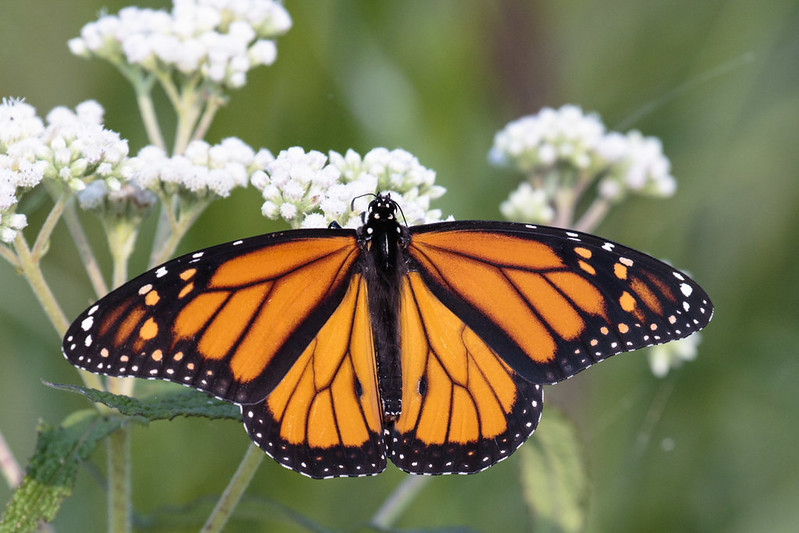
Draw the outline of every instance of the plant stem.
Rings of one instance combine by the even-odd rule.
[[[158,122],[152,99],[152,88],[155,78],[150,76],[134,84],[136,98],[140,113],[150,144],[154,145],[164,150],[166,147]]]
[[[584,232],[592,232],[601,222],[609,211],[610,205],[607,201],[601,198],[596,198],[586,210],[580,218],[574,225],[574,229]]]
[[[211,124],[216,113],[221,106],[223,101],[222,95],[215,93],[209,97],[204,110],[191,137],[191,140],[200,140],[204,138]]]
[[[96,258],[86,235],[80,222],[73,203],[67,205],[64,215],[65,222],[75,244],[90,281],[97,297],[101,297],[108,293],[108,288]]]
[[[396,520],[406,509],[413,500],[432,478],[430,476],[414,475],[408,475],[389,496],[373,516],[369,524],[377,529],[389,529]]]
[[[19,261],[16,255],[4,244],[0,244],[0,255],[10,263],[16,270],[21,270],[21,266]]]
[[[18,232],[14,245],[19,262],[19,267],[32,289],[40,304],[61,338],[66,333],[69,323],[64,313],[43,276],[39,263],[34,260],[22,233]],[[102,390],[103,386],[101,381],[97,375],[86,372],[79,373],[86,386]]]
[[[0,433],[0,470],[5,478],[10,489],[13,489],[18,486],[22,479],[22,472],[19,465],[9,447],[1,432]]]
[[[222,530],[244,492],[251,482],[252,478],[265,455],[256,445],[251,443],[248,448],[240,464],[232,478],[202,529],[202,533],[216,533]]]
[[[108,452],[108,493],[109,497],[108,508],[108,531],[115,533],[124,533],[132,531],[132,521],[130,485],[130,464],[129,429],[125,426],[109,435],[107,442]]]
[[[154,246],[150,261],[150,268],[167,261],[174,253],[181,240],[189,229],[199,216],[210,203],[206,200],[195,200],[194,203],[182,210],[179,215],[177,220],[171,225],[171,231],[167,239],[156,248],[154,242]]]
[[[49,242],[53,229],[63,213],[69,196],[65,193],[61,193],[52,208],[40,230],[31,252],[33,260],[38,263],[46,252],[49,246]]]

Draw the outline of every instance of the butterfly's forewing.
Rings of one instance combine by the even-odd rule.
[[[400,313],[400,329],[403,389],[401,414],[394,425],[391,446],[391,459],[400,469],[419,474],[472,473],[484,469],[507,457],[520,446],[535,429],[541,414],[543,395],[541,386],[524,380],[515,372],[466,324],[436,298],[418,273],[412,272],[405,277],[401,290]]]
[[[173,381],[212,393],[220,398],[238,403],[252,403],[263,400],[278,383],[340,303],[347,289],[360,252],[354,232],[346,230],[321,230],[270,234],[221,245],[175,259],[134,279],[111,293],[84,312],[70,327],[61,349],[71,363],[87,370],[114,376],[132,376]]]
[[[281,464],[315,478],[377,474],[385,469],[386,461],[372,332],[369,320],[366,284],[360,275],[355,274],[344,299],[278,385],[262,403],[241,406],[246,429],[254,442]]]
[[[412,239],[408,251],[412,260],[410,268],[418,271],[437,298],[485,341],[513,370],[534,383],[553,383],[569,377],[598,361],[618,353],[685,337],[705,326],[711,317],[713,309],[709,298],[699,286],[685,275],[662,262],[644,254],[594,236],[560,229],[502,222],[453,222],[411,228]]]

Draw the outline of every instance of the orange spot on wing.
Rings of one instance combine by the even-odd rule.
[[[623,265],[620,263],[615,263],[614,266],[614,273],[617,278],[622,280],[627,279],[627,267]]]
[[[130,336],[135,328],[139,323],[145,312],[143,308],[139,307],[135,307],[124,317],[116,332],[114,345],[118,346],[122,345]]]
[[[593,266],[586,262],[579,259],[578,264],[582,270],[593,276],[594,275],[596,275],[596,271]]]
[[[155,337],[158,333],[159,329],[158,325],[155,321],[154,318],[150,317],[144,323],[139,330],[139,337],[144,340],[150,340]]]
[[[148,292],[145,297],[145,304],[148,306],[152,306],[156,304],[160,299],[159,293],[155,290],[151,290],[153,291]]]
[[[592,257],[592,253],[591,250],[583,247],[576,247],[574,250],[577,254],[586,259],[590,259]]]
[[[642,302],[652,311],[659,315],[663,315],[663,308],[659,299],[643,281],[634,277],[631,283],[631,287]]]
[[[192,268],[185,270],[179,274],[179,276],[183,281],[187,281],[192,277],[193,277],[196,272],[196,268]]]
[[[191,282],[187,284],[186,284],[181,290],[178,295],[178,299],[182,299],[194,289],[194,284],[195,283]]]

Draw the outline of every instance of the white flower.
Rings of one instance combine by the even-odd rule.
[[[255,171],[256,161],[256,153],[240,139],[230,137],[212,146],[203,140],[191,141],[183,154],[168,157],[162,149],[154,146],[144,147],[130,163],[132,179],[142,188],[172,194],[180,192],[188,192],[200,197],[212,194],[221,197],[227,197],[235,187],[246,187],[251,173]]]
[[[508,199],[501,204],[500,209],[501,213],[507,220],[523,222],[531,222],[545,224],[551,223],[554,218],[555,214],[554,210],[550,204],[549,199],[546,193],[543,189],[534,189],[530,183],[525,181],[520,184],[515,191],[511,193]]]
[[[606,129],[596,114],[585,115],[578,106],[566,105],[558,109],[544,108],[536,115],[526,116],[511,122],[502,130],[496,134],[489,158],[495,164],[513,166],[523,172],[528,173],[539,167],[549,167],[559,164],[567,164],[579,169],[589,168],[597,164],[597,156],[596,149]]]
[[[438,198],[444,194],[445,188],[435,185],[435,172],[421,165],[417,158],[405,150],[399,149],[390,150],[381,147],[372,149],[363,157],[353,150],[348,150],[344,156],[331,150],[330,155],[331,163],[339,169],[342,175],[342,181],[349,185],[349,189],[340,191],[340,195],[349,195],[349,200],[368,193],[387,192],[392,193],[392,198],[400,205],[408,225],[427,223],[441,220],[441,211],[437,209],[430,209],[430,201]],[[330,213],[330,220],[336,220],[344,226],[354,227],[361,224],[359,213],[365,211],[371,198],[365,197],[358,200],[348,219],[344,220],[333,212]]]
[[[585,191],[588,185],[598,179],[597,190],[600,199],[614,204],[632,193],[663,197],[673,194],[677,183],[670,174],[670,163],[663,154],[661,142],[653,137],[644,137],[638,130],[625,134],[605,131],[605,127],[596,114],[584,114],[580,107],[566,105],[558,109],[544,108],[538,114],[523,117],[510,123],[496,134],[489,156],[491,163],[510,166],[524,173],[537,190],[545,191],[545,199],[537,192],[534,198],[529,189],[518,189],[503,205],[503,213],[512,219],[542,222],[551,216],[548,210],[541,211],[546,204],[552,205],[575,189]],[[525,213],[536,218],[524,218]]]
[[[599,184],[599,194],[607,200],[617,202],[625,197],[627,193],[636,193],[659,197],[667,197],[673,195],[676,189],[676,181],[670,173],[670,163],[662,151],[662,144],[657,138],[644,136],[639,132],[634,130],[625,135],[615,133],[609,134],[599,146],[599,151],[609,162],[606,173]]]
[[[145,71],[169,75],[174,71],[189,75],[198,73],[219,84],[229,87],[239,87],[246,82],[246,74],[253,66],[273,64],[276,56],[276,48],[272,39],[285,33],[291,26],[291,18],[281,4],[272,0],[174,0],[171,12],[133,7],[123,8],[118,15],[103,15],[98,20],[84,26],[79,37],[70,40],[68,44],[72,53],[84,57],[96,56],[117,64],[126,63]]]
[[[698,351],[698,346],[701,341],[701,333],[694,333],[688,337],[660,345],[649,347],[647,354],[651,371],[657,377],[664,377],[671,369],[679,367],[683,362],[692,361],[696,359]]]

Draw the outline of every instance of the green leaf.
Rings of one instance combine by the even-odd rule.
[[[532,530],[539,532],[559,532],[570,533],[584,530],[587,501],[587,478],[580,444],[574,426],[558,410],[548,409],[536,433],[519,451],[522,457],[520,474],[526,503],[530,511],[533,525]]]
[[[36,450],[28,465],[26,474],[20,486],[16,488],[0,522],[0,532],[11,531],[32,531],[40,523],[54,518],[63,500],[71,495],[80,463],[88,458],[100,441],[125,424],[132,422],[143,424],[156,420],[169,420],[179,416],[200,416],[212,419],[240,419],[240,412],[237,406],[216,400],[203,393],[195,391],[178,391],[143,399],[130,398],[80,386],[47,384],[53,387],[81,394],[90,400],[118,410],[123,416],[113,413],[101,413],[94,409],[86,409],[72,414],[56,427],[42,422],[37,429],[38,435]]]
[[[235,405],[215,399],[202,392],[191,390],[180,390],[166,393],[143,399],[138,399],[80,386],[48,384],[52,387],[82,394],[93,402],[102,404],[115,409],[124,415],[141,418],[147,421],[164,420],[170,420],[179,416],[197,416],[212,419],[226,419],[241,420],[240,409]]]
[[[58,426],[52,426],[42,422],[37,429],[38,437],[35,452],[28,465],[26,474],[21,483],[15,490],[0,522],[0,531],[30,531],[36,529],[39,523],[53,519],[62,501],[72,493],[80,462],[87,458],[99,442],[125,423],[126,419],[118,416],[104,415],[92,408],[73,413]]]

